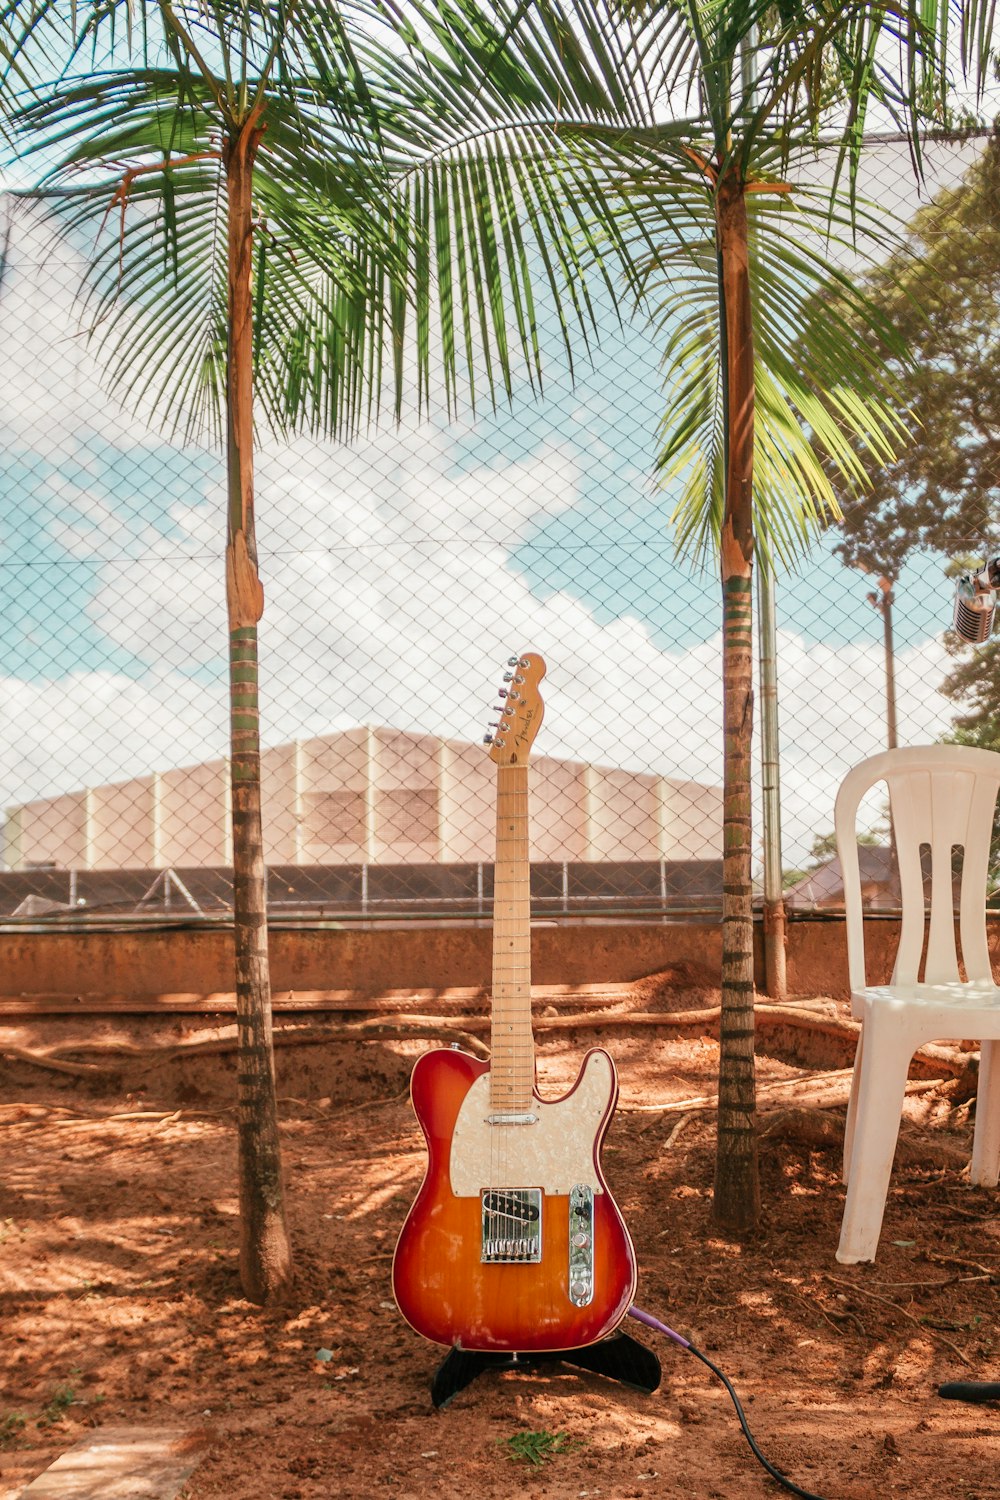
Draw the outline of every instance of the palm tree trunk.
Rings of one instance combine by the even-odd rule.
[[[752,497],[754,437],[754,362],[749,271],[749,239],[744,184],[736,172],[728,172],[717,183],[716,202],[723,355],[723,401],[725,440],[725,505],[722,532],[724,757],[722,970],[718,1134],[712,1217],[735,1231],[751,1228],[759,1219],[760,1199],[755,1110],[753,943],[751,871],[751,760],[753,709],[752,563],[754,547]]]
[[[260,132],[250,120],[227,143],[224,155],[228,214],[228,312],[227,409],[228,508],[226,574],[230,645],[231,765],[234,884],[235,975],[238,1034],[239,1179],[241,1222],[240,1273],[245,1296],[257,1303],[280,1302],[292,1278],[292,1259],[286,1224],[276,1102],[266,916],[266,891],[261,822],[257,625],[263,609],[263,592],[258,578],[254,520],[253,455],[252,176]]]

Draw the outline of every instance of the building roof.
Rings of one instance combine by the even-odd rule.
[[[892,847],[888,846],[862,844],[858,846],[859,865],[862,889],[868,899],[868,904],[895,906],[900,905],[900,888],[894,865]],[[842,906],[844,902],[843,873],[838,855],[821,864],[785,892],[786,905],[803,908],[823,906]]]

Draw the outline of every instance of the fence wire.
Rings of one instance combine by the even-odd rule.
[[[267,607],[260,628],[264,836],[272,917],[483,916],[492,899],[494,772],[482,743],[507,657],[529,646],[546,657],[545,721],[534,750],[531,785],[532,890],[537,913],[650,915],[719,910],[721,887],[721,600],[716,574],[677,559],[670,523],[676,496],[651,482],[664,401],[656,339],[605,301],[593,362],[565,372],[554,317],[540,325],[548,378],[541,398],[519,389],[509,409],[387,427],[348,448],[301,437],[286,445],[263,439],[257,469],[258,536]],[[0,408],[0,778],[4,825],[0,918],[10,920],[224,918],[231,904],[224,543],[224,470],[219,452],[179,443],[109,399],[80,325],[78,257],[43,225],[15,213],[0,307],[4,359]],[[948,736],[963,705],[941,691],[954,665],[947,643],[953,585],[945,567],[970,541],[911,552],[890,590],[838,559],[836,527],[795,571],[776,575],[783,858],[792,909],[838,904],[829,864],[834,793],[848,767],[887,744],[891,700],[900,745]],[[879,142],[866,155],[861,191],[906,221],[932,195],[959,183],[985,142],[934,146],[921,201],[903,143]],[[871,848],[888,850],[882,807],[869,807]]]

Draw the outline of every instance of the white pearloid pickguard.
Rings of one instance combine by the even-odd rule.
[[[589,1185],[597,1194],[603,1190],[595,1164],[595,1145],[616,1093],[615,1069],[608,1054],[597,1049],[588,1056],[573,1092],[559,1100],[547,1102],[534,1097],[531,1108],[539,1118],[532,1124],[489,1124],[486,1119],[491,1113],[489,1072],[482,1074],[469,1089],[459,1112],[451,1142],[450,1175],[452,1193],[459,1197],[478,1197],[483,1189],[539,1187],[548,1195],[567,1195],[576,1184]]]

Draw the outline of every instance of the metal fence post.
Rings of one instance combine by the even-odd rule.
[[[777,1000],[787,997],[786,954],[785,950],[786,916],[783,893],[780,805],[780,774],[777,687],[777,661],[775,595],[773,569],[767,560],[761,558],[758,593],[758,634],[761,711],[761,755],[764,882],[763,925],[766,993]]]

